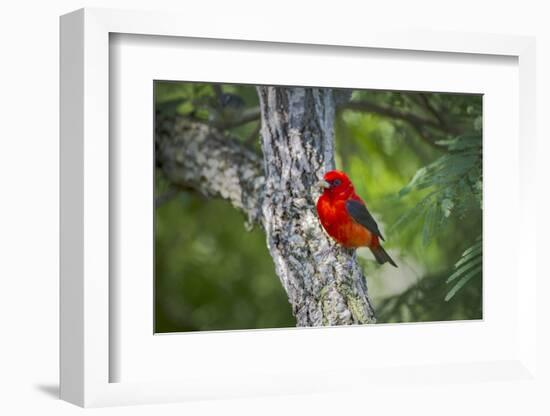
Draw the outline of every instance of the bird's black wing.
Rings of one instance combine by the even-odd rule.
[[[364,204],[358,201],[354,200],[347,200],[346,203],[346,209],[348,213],[356,222],[360,224],[366,228],[372,233],[380,238],[384,241],[384,239],[380,231],[376,222]]]

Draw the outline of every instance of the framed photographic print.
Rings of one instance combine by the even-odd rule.
[[[176,15],[87,9],[61,17],[61,207],[61,398],[83,406],[109,405],[353,389],[381,381],[411,383],[429,380],[525,380],[532,376],[536,338],[532,321],[535,274],[518,277],[518,266],[532,271],[526,244],[534,231],[515,236],[517,250],[510,250],[509,238],[502,238],[509,216],[515,214],[525,230],[534,230],[527,210],[532,157],[527,145],[532,139],[534,48],[531,38],[505,36],[379,32],[343,33],[328,40],[322,32],[311,31],[306,40],[290,30],[283,35],[268,26],[245,37],[233,35],[223,25],[207,32],[192,24],[182,27]],[[507,263],[497,261],[507,252]]]

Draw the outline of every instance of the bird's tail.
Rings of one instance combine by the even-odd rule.
[[[388,262],[395,267],[399,267],[397,265],[381,245],[376,246],[378,247],[372,247],[370,248],[378,263],[381,264]]]

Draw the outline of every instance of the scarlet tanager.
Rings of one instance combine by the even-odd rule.
[[[345,173],[337,170],[333,170],[326,173],[323,180],[318,183],[323,188],[323,192],[317,202],[317,211],[321,224],[329,235],[340,244],[347,248],[356,248],[364,246],[370,248],[379,265],[387,262],[396,267],[398,267],[381,245],[380,240],[385,241],[376,222],[360,197],[356,194],[352,183]]]

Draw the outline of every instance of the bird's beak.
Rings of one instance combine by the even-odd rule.
[[[317,185],[322,189],[326,189],[330,188],[330,185],[327,181],[323,180],[322,180],[317,183]]]

